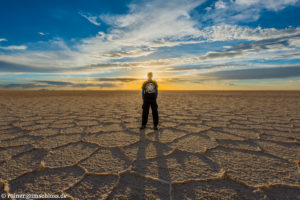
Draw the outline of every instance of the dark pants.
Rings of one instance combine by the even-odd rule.
[[[148,120],[149,108],[151,105],[152,114],[153,118],[153,122],[154,126],[157,126],[159,121],[158,112],[157,110],[158,106],[156,102],[156,99],[146,99],[145,97],[143,104],[142,109],[143,107],[142,121],[142,125],[146,125]]]

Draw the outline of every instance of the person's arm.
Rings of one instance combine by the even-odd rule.
[[[156,92],[155,97],[157,100],[158,92],[158,85],[156,81],[155,80]]]
[[[142,99],[144,99],[144,90],[145,82],[144,82],[141,88],[142,88]]]

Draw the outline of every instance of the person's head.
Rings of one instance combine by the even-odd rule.
[[[148,79],[151,80],[152,80],[153,74],[152,72],[148,72],[147,75]]]

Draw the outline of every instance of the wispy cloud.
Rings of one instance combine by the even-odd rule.
[[[86,19],[91,23],[97,26],[100,26],[101,24],[102,23],[98,22],[98,17],[96,16],[94,16],[88,13],[83,13],[85,12],[81,11],[77,13]]]
[[[58,72],[62,72],[67,69],[63,68],[46,68],[34,66],[26,65],[15,63],[8,62],[2,61],[0,61],[0,71],[3,72],[22,72],[39,73],[49,73]]]
[[[48,35],[48,33],[42,32],[38,32],[39,35],[44,36]]]
[[[171,67],[164,69],[167,71],[199,71],[207,69],[215,69],[230,68],[241,67],[246,65],[244,64],[218,64],[216,65],[196,65],[190,66],[190,65],[183,67]]]
[[[6,84],[0,85],[0,88],[9,89],[20,89],[18,88],[25,89],[41,89],[46,88],[53,89],[57,89],[80,88],[112,88],[116,86],[114,83],[95,83],[77,82],[57,81],[51,81],[45,80],[43,81],[37,81],[20,83],[16,83]]]
[[[60,81],[54,81],[44,80],[40,80],[38,81],[34,81],[37,83],[44,83],[49,85],[62,86],[66,86],[74,84],[72,82]]]
[[[3,47],[5,46],[0,46],[0,49],[9,50],[26,50],[27,48],[27,46],[23,45],[9,45],[11,46],[7,46]]]
[[[202,74],[201,75],[202,78],[208,80],[240,80],[261,79],[270,79],[285,78],[296,77],[300,77],[300,65],[297,66],[285,67],[260,68],[247,69],[237,70],[233,70],[219,71]]]
[[[199,34],[200,34],[201,39],[211,41],[223,41],[240,40],[244,40],[255,41],[269,39],[279,38],[288,36],[292,37],[296,35],[300,34],[300,28],[289,28],[278,30],[274,28],[267,28],[263,29],[260,27],[255,28],[251,28],[246,26],[230,25],[222,24],[224,25],[218,25],[205,27]]]
[[[205,1],[198,1],[192,0],[182,1],[178,0],[170,1],[163,1],[155,0],[153,1],[149,1],[144,4],[142,2],[139,4],[132,4],[129,6],[130,10],[128,14],[116,16],[106,15],[102,15],[101,18],[102,20],[116,28],[113,33],[118,35],[120,37],[121,35],[117,33],[125,33],[124,38],[129,39],[130,42],[142,41],[153,41],[160,40],[167,38],[175,40],[182,39],[185,37],[193,37],[199,31],[196,27],[197,23],[195,20],[190,17],[190,12],[196,7],[200,5]]]
[[[167,60],[160,61],[154,60],[150,61],[140,62],[117,62],[105,63],[95,64],[80,66],[58,67],[42,67],[29,65],[25,65],[17,63],[2,61],[0,61],[0,72],[15,72],[46,73],[54,73],[75,72],[101,72],[98,70],[113,69],[125,69],[142,68],[156,66],[164,66],[172,64],[173,63]]]
[[[133,78],[125,78],[119,77],[121,78],[98,78],[94,79],[94,80],[102,82],[130,82],[143,80],[145,79]]]
[[[234,24],[240,22],[247,22],[256,21],[260,16],[262,11],[265,10],[277,11],[286,8],[287,6],[294,5],[299,1],[297,0],[266,0],[262,1],[258,0],[218,0],[215,4],[209,7],[209,8],[203,17],[203,21],[210,21],[215,24],[223,24],[221,23],[230,24]]]
[[[37,85],[33,83],[25,83],[23,84],[14,83],[10,84],[0,85],[0,88],[8,89],[17,88],[21,88],[26,89],[35,88]]]
[[[23,45],[11,45],[7,46],[0,46],[0,49],[7,50],[26,50],[27,48],[27,46]],[[0,42],[4,42],[9,41],[5,38],[0,38]]]
[[[300,31],[295,34],[272,39],[267,39],[253,42],[240,44],[235,46],[231,46],[224,50],[216,51],[209,52],[203,56],[201,56],[197,58],[194,58],[190,59],[195,61],[193,62],[200,61],[216,59],[227,59],[225,58],[232,59],[238,57],[244,56],[250,54],[257,54],[263,52],[272,52],[281,51],[281,55],[283,50],[294,50],[293,40],[298,40],[300,37]]]
[[[236,0],[234,3],[237,5],[249,7],[253,6],[261,8],[265,8],[269,10],[272,10],[277,11],[283,9],[288,6],[296,4],[299,1],[297,0],[266,0],[262,1],[258,0]]]

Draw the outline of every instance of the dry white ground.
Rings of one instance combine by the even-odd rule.
[[[147,129],[142,131],[138,130],[141,120],[142,102],[140,92],[136,91],[127,92],[67,91],[1,91],[0,96],[0,193],[66,194],[71,199],[191,199],[300,199],[300,92],[195,92],[164,92],[160,92],[158,101],[160,121],[160,131],[152,131],[152,121],[150,113]]]

